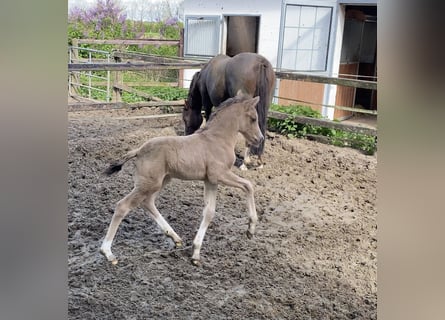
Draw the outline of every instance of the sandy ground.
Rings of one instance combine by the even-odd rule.
[[[234,172],[254,182],[259,221],[256,236],[249,240],[245,234],[248,221],[244,196],[235,189],[219,186],[216,215],[206,234],[201,252],[201,267],[190,264],[190,245],[199,226],[203,204],[203,183],[174,180],[162,191],[156,203],[159,210],[185,242],[185,250],[176,250],[171,240],[162,234],[155,222],[141,209],[134,210],[123,221],[118,231],[112,248],[119,261],[117,265],[109,264],[98,250],[111,218],[116,203],[132,189],[132,162],[127,163],[122,171],[110,177],[101,176],[101,172],[110,162],[154,136],[183,134],[183,126],[180,118],[154,119],[118,119],[155,113],[147,109],[137,110],[69,112],[69,178],[68,213],[69,319],[377,319],[377,269],[376,174],[377,156],[366,156],[353,149],[335,147],[301,139],[294,140],[269,132],[264,157],[266,164],[262,170],[241,171],[234,166]],[[239,151],[244,146],[240,140]]]

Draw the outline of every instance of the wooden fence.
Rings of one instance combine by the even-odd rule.
[[[112,102],[108,103],[96,102],[82,102],[69,104],[69,110],[91,110],[117,108],[134,108],[160,106],[181,107],[185,101],[162,101],[143,92],[135,89],[131,86],[123,83],[122,71],[170,70],[174,69],[178,70],[200,68],[207,62],[204,60],[195,60],[172,57],[162,57],[142,54],[117,51],[113,53],[115,63],[72,63],[68,64],[68,71],[112,71],[112,90],[113,88]],[[275,72],[278,79],[285,79],[339,85],[357,88],[373,89],[377,90],[377,82],[371,81],[331,77],[316,75],[311,75],[281,70]],[[378,130],[358,124],[354,125],[328,120],[298,116],[293,119],[299,123],[311,124],[313,125],[376,136]],[[124,90],[143,97],[150,101],[131,103],[123,103],[121,95]],[[289,117],[289,115],[273,111],[270,111],[268,116],[277,119],[284,119]],[[331,107],[358,112],[361,112],[361,109],[336,106]],[[124,59],[138,60],[143,62],[121,62]],[[97,40],[97,43],[103,43],[105,40]],[[132,41],[126,40],[129,44]],[[108,43],[113,40],[107,40]],[[377,113],[374,111],[368,113]],[[368,110],[363,111],[365,114]]]

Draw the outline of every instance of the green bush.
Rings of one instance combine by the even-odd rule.
[[[360,150],[364,153],[370,155],[374,154],[377,148],[377,144],[376,137],[363,134],[354,133],[341,130],[328,128],[306,124],[297,123],[294,119],[295,116],[302,116],[314,118],[322,118],[322,115],[317,111],[308,106],[296,105],[284,106],[272,104],[270,108],[272,110],[290,115],[286,119],[282,120],[269,118],[268,123],[269,129],[280,133],[290,138],[304,138],[310,135],[315,135],[328,137],[328,141],[334,145],[344,147],[351,147]]]
[[[302,116],[314,118],[322,118],[322,115],[317,111],[308,106],[298,105],[283,106],[274,104],[272,104],[270,109],[279,112],[284,113],[290,116],[286,119],[282,120],[269,118],[269,128],[287,136],[290,138],[297,137],[303,137],[309,134],[315,134],[328,136],[332,134],[331,129],[311,125],[307,124],[302,124],[298,123],[293,120],[294,116]]]

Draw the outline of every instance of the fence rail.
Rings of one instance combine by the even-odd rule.
[[[293,80],[313,82],[319,83],[339,85],[350,87],[377,90],[377,82],[375,81],[360,80],[343,78],[331,77],[319,75],[315,75],[302,73],[298,73],[290,71],[275,71],[277,78],[287,80]]]
[[[133,71],[146,71],[149,69],[153,70],[172,69],[187,69],[200,68],[206,64],[201,62],[193,63],[139,63],[127,62],[125,63],[91,63],[87,64],[81,63],[72,63],[68,64],[68,71]]]
[[[210,59],[196,59],[198,58],[189,59],[182,57],[167,56],[162,56],[129,51],[113,51],[112,55],[116,58],[125,59],[154,62],[179,62],[177,61],[186,62],[191,62],[189,63],[199,62],[206,63]]]
[[[139,63],[127,62],[125,63],[91,63],[87,64],[81,63],[72,63],[68,64],[68,71],[97,71],[101,70],[114,71],[145,71],[148,69],[158,70],[163,69],[185,69],[202,68],[206,62],[143,62]],[[275,71],[277,78],[282,79],[320,83],[346,86],[350,87],[377,90],[377,82],[373,81],[351,79],[331,77],[319,75],[312,75],[301,73],[279,71]]]
[[[203,67],[208,60],[198,60],[179,57],[164,57],[133,52],[114,51],[111,56],[115,63],[105,62],[96,62],[80,63],[73,58],[68,65],[68,70],[71,75],[82,72],[108,71],[108,78],[106,82],[102,81],[102,85],[109,82],[113,93],[113,102],[99,103],[78,103],[70,104],[69,110],[88,110],[143,107],[160,106],[178,106],[183,105],[184,101],[159,101],[154,97],[139,90],[133,89],[134,83],[123,84],[122,72],[127,71],[172,70],[195,69]],[[295,72],[281,69],[275,71],[276,77],[280,79],[320,83],[375,90],[377,89],[377,82],[339,77],[333,77]],[[293,118],[296,122],[309,124],[376,136],[376,129],[358,125],[350,125],[338,122],[297,116]],[[102,40],[92,41],[91,39],[85,42],[79,39],[77,43],[123,44],[152,44],[152,40],[144,40],[140,42],[135,40]],[[125,103],[121,101],[121,95],[123,91],[129,92],[143,97],[149,101],[133,103]],[[326,107],[368,114],[377,114],[376,110],[368,110],[364,109],[330,105]],[[283,119],[289,117],[289,115],[270,110],[269,116],[278,119]],[[127,59],[137,61],[120,62]],[[167,41],[162,41],[163,44],[171,44]],[[111,81],[110,72],[114,75]],[[287,99],[284,97],[277,97],[281,99]],[[182,82],[179,79],[178,85]],[[301,103],[305,101],[296,101]]]
[[[99,39],[76,39],[78,44],[98,44],[121,45],[173,45],[180,46],[180,40],[176,40],[154,39],[103,39],[105,40]]]

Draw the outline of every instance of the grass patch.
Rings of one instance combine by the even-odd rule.
[[[137,89],[153,96],[161,99],[167,101],[174,101],[183,99],[187,98],[188,90],[183,88],[178,87],[156,86],[150,87],[134,87]],[[146,99],[133,93],[122,91],[122,101],[128,103],[139,102],[146,101]],[[107,93],[91,89],[91,98],[97,100],[106,101],[106,94]],[[84,97],[89,97],[89,92],[88,88],[80,87],[78,92]],[[95,88],[106,90],[106,87],[100,86],[95,86]],[[112,95],[112,93],[109,94]]]
[[[150,87],[136,87],[137,90],[143,91],[151,95],[166,101],[174,101],[183,99],[187,98],[188,92],[188,90],[184,88],[177,87],[161,86],[154,86]]]

